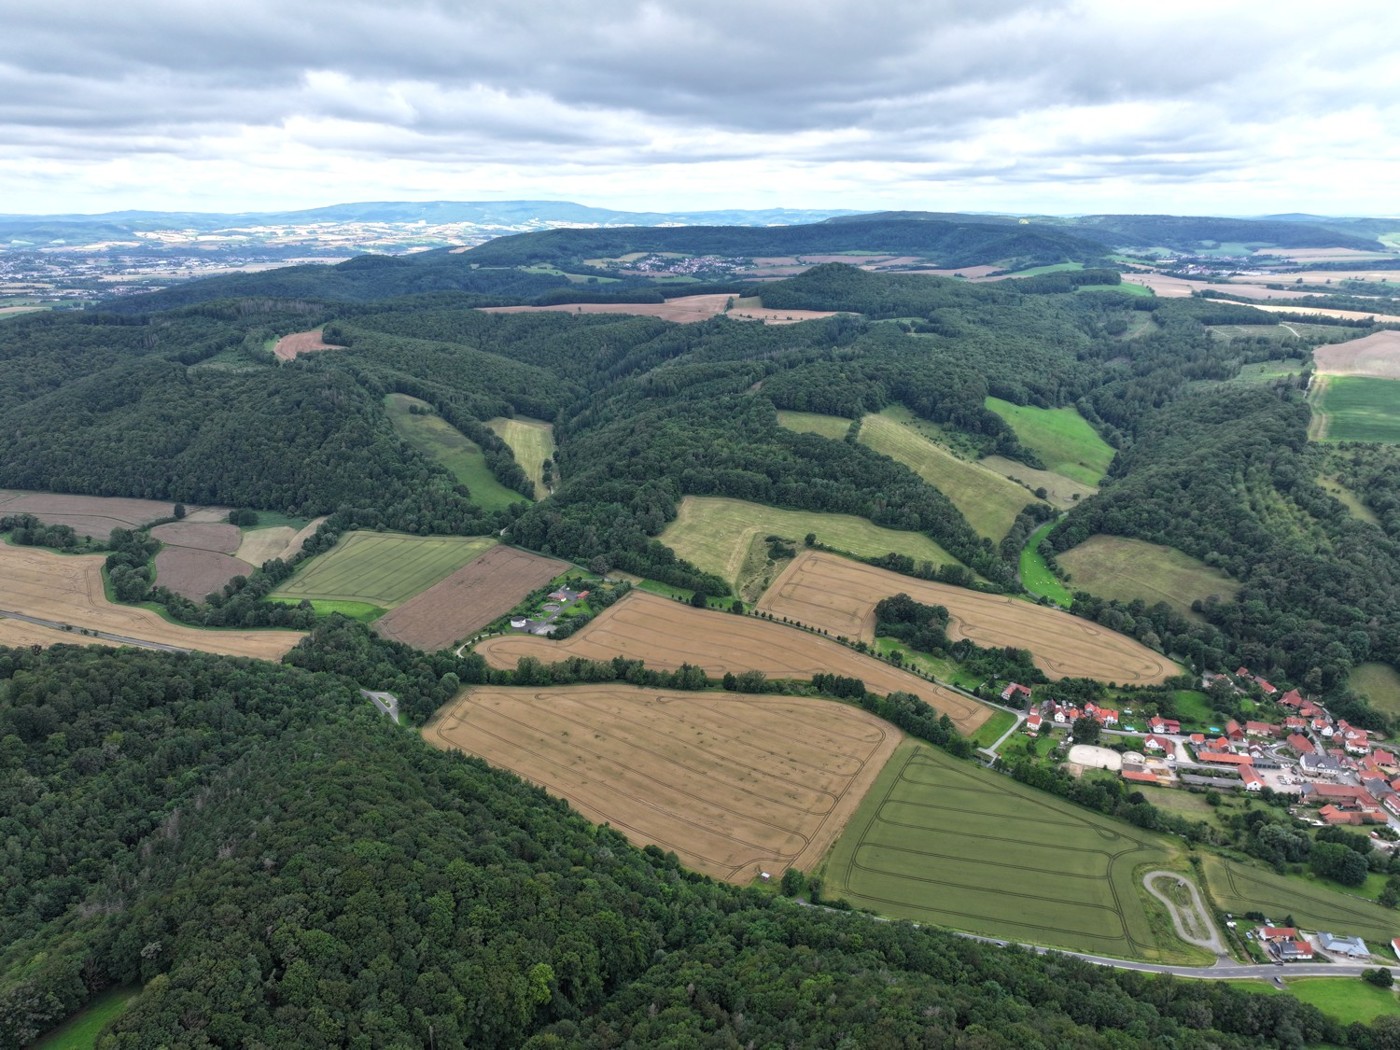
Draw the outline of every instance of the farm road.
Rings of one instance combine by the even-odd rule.
[[[167,652],[192,653],[196,650],[169,644],[139,639],[88,628],[78,628],[74,625],[7,610],[0,610],[0,618],[8,618],[62,631],[75,632],[75,644],[82,644],[83,637],[94,637],[124,645]]]
[[[1211,951],[1221,958],[1228,958],[1228,953],[1195,884],[1170,871],[1157,870],[1148,873],[1144,879],[1144,885],[1150,893],[1167,907],[1177,934],[1184,941]],[[1189,910],[1170,897],[1168,893],[1158,888],[1159,880],[1167,880],[1186,890],[1191,898],[1191,905]]]

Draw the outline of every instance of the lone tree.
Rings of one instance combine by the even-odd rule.
[[[1071,738],[1074,743],[1095,745],[1099,743],[1101,736],[1101,727],[1098,721],[1091,717],[1084,716],[1075,720],[1071,729]]]

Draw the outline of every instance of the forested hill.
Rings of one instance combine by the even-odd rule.
[[[1290,996],[1262,996],[1212,982],[1178,982],[963,940],[936,930],[810,908],[689,874],[653,847],[640,852],[613,830],[590,825],[544,792],[462,755],[434,752],[357,701],[354,683],[335,675],[214,657],[64,647],[42,653],[0,649],[0,822],[7,844],[0,915],[0,1046],[22,1046],[107,986],[140,983],[141,991],[101,1043],[105,1050],[145,1047],[559,1047],[894,1046],[1157,1048],[1293,1047],[1346,1041],[1357,1048],[1395,1045],[1395,1024],[1344,1029]]]

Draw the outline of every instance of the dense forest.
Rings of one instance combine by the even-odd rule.
[[[103,1047],[397,1045],[459,1047],[826,1045],[1016,1047],[1294,1047],[1326,1041],[1371,1048],[1399,1045],[1396,1025],[1343,1029],[1289,996],[1256,996],[1219,984],[1158,978],[959,939],[940,931],[792,904],[770,893],[729,887],[686,872],[657,849],[636,850],[614,831],[589,825],[543,792],[460,754],[434,752],[357,700],[354,681],[337,674],[204,656],[60,647],[44,653],[0,649],[0,818],[7,841],[0,948],[0,1043],[21,1045],[107,986],[141,982],[140,997],[116,1022]]]

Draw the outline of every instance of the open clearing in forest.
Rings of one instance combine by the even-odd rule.
[[[498,417],[487,421],[486,425],[509,445],[517,462],[534,483],[536,499],[544,499],[550,492],[544,481],[543,468],[544,460],[553,460],[555,449],[552,424],[542,421],[518,417],[514,418]]]
[[[1373,707],[1392,716],[1400,715],[1400,672],[1384,663],[1370,662],[1355,667],[1349,675],[1348,684],[1352,690],[1367,697]]]
[[[1083,590],[1097,596],[1129,602],[1139,598],[1149,605],[1165,602],[1180,613],[1191,616],[1191,602],[1217,595],[1223,602],[1233,598],[1241,586],[1227,575],[1176,549],[1133,539],[1099,534],[1056,556],[1060,567],[1070,574],[1070,590]]]
[[[998,543],[1006,535],[1019,513],[1036,498],[1022,486],[979,464],[961,459],[917,431],[914,416],[901,406],[863,417],[859,436],[860,442],[875,451],[907,466],[924,480],[947,496],[979,535]]]
[[[98,630],[129,638],[219,654],[277,660],[304,636],[301,631],[205,630],[170,623],[149,609],[113,604],[106,598],[101,571],[105,559],[99,555],[61,555],[37,548],[22,548],[0,543],[0,610],[25,614],[79,628]],[[83,637],[56,631],[54,641],[84,642]]]
[[[739,320],[756,320],[764,323],[781,324],[834,316],[833,311],[791,310],[768,310],[752,300],[742,303],[733,296],[721,293],[677,297],[661,303],[598,303],[560,304],[545,306],[512,306],[479,308],[486,312],[497,313],[556,312],[575,314],[622,314],[648,316],[679,323],[694,323],[707,320],[720,314]]]
[[[272,593],[271,598],[352,603],[382,609],[392,609],[452,573],[498,543],[493,537],[415,536],[405,534],[358,531],[346,533],[334,548],[305,562],[292,578]]]
[[[322,329],[318,328],[309,331],[288,335],[278,339],[272,351],[279,360],[289,361],[302,354],[331,350],[343,350],[347,347],[324,343]]]
[[[762,871],[777,876],[791,866],[810,871],[826,853],[903,737],[897,729],[858,708],[813,698],[719,693],[655,691],[615,683],[550,687],[473,687],[445,706],[423,732],[429,743],[444,749],[460,749],[512,771],[563,798],[592,821],[617,827],[637,846],[653,845],[675,853],[687,867],[736,883],[751,883]]]
[[[1044,501],[1061,510],[1069,509],[1081,500],[1096,493],[1099,489],[1094,485],[1087,485],[1055,472],[1033,468],[1014,460],[998,455],[984,457],[977,462],[982,466],[1026,487],[1025,497],[1029,502],[1037,490],[1045,490]]]
[[[1362,338],[1342,343],[1317,346],[1313,352],[1316,371],[1321,374],[1367,376],[1378,378],[1400,379],[1400,330],[1383,330]]]
[[[379,619],[374,626],[375,631],[385,637],[428,651],[442,649],[470,635],[511,610],[531,591],[547,583],[570,568],[566,562],[503,546],[496,546]]]
[[[1018,405],[990,396],[986,401],[986,407],[1000,416],[1015,432],[1020,443],[1035,453],[1049,470],[1085,485],[1094,486],[1101,481],[1115,455],[1115,451],[1073,407],[1047,409]]]
[[[1144,897],[1142,871],[1172,868],[1181,853],[1164,838],[1084,809],[911,740],[899,748],[841,836],[825,866],[828,893],[891,917],[941,925],[982,935],[1125,958],[1159,961],[1199,961],[1199,954],[1170,933],[1167,921],[1154,925],[1148,909],[1166,911]]]
[[[1308,436],[1313,440],[1400,443],[1400,379],[1382,379],[1363,376],[1337,375],[1319,375],[1314,378],[1309,394],[1314,411],[1314,417]]]
[[[882,599],[902,592],[925,604],[944,606],[949,612],[948,636],[955,641],[964,637],[986,647],[1011,646],[1030,650],[1038,667],[1051,677],[1088,677],[1121,684],[1157,684],[1181,671],[1173,662],[1132,639],[1062,611],[1039,606],[1026,601],[908,577],[822,552],[805,551],[791,564],[759,603],[758,610],[826,630],[832,635],[873,641],[876,604]]]
[[[527,501],[527,497],[501,484],[487,466],[485,455],[478,445],[437,415],[426,402],[401,394],[389,394],[385,400],[385,407],[395,431],[412,447],[444,468],[469,490],[473,502],[487,511],[502,509],[514,503]]]
[[[241,543],[235,553],[235,557],[257,567],[272,559],[288,560],[300,552],[305,543],[327,519],[323,516],[311,521],[299,530],[290,526],[278,525],[244,530]]]
[[[1361,936],[1375,952],[1389,955],[1388,941],[1400,934],[1400,914],[1376,903],[1333,890],[1298,877],[1285,877],[1260,867],[1224,858],[1210,852],[1202,852],[1202,867],[1214,902],[1220,909],[1239,915],[1252,911],[1260,911],[1277,924],[1291,914],[1297,926],[1307,930]]]
[[[789,430],[799,433],[811,433],[833,440],[842,440],[847,433],[852,420],[842,417],[817,413],[781,410],[777,412],[779,424]]]
[[[968,736],[990,717],[990,707],[817,635],[757,618],[692,608],[688,604],[634,590],[569,638],[556,642],[535,635],[515,634],[487,638],[475,648],[493,668],[514,669],[521,658],[532,657],[546,664],[574,657],[608,661],[617,656],[643,661],[650,669],[675,670],[686,664],[701,668],[712,678],[756,669],[770,678],[808,680],[819,672],[862,679],[869,691],[884,695],[898,691],[913,693],[950,718],[960,733]]]
[[[821,544],[862,557],[878,557],[891,552],[910,556],[917,562],[930,561],[936,566],[959,563],[925,534],[884,528],[865,519],[850,515],[788,510],[729,498],[684,496],[676,517],[657,539],[704,571],[717,574],[731,583],[736,582],[753,542],[774,534],[800,547],[806,535],[813,533]]]
[[[25,513],[33,515],[45,524],[71,526],[78,534],[106,540],[114,528],[134,529],[173,515],[175,503],[150,500],[63,494],[16,490],[0,490],[0,516]],[[227,509],[217,508],[224,514]]]
[[[156,584],[194,601],[201,601],[209,594],[220,591],[234,576],[251,574],[255,566],[231,555],[241,547],[242,537],[238,527],[227,523],[195,523],[180,521],[156,526],[149,534],[163,544],[155,559]]]

